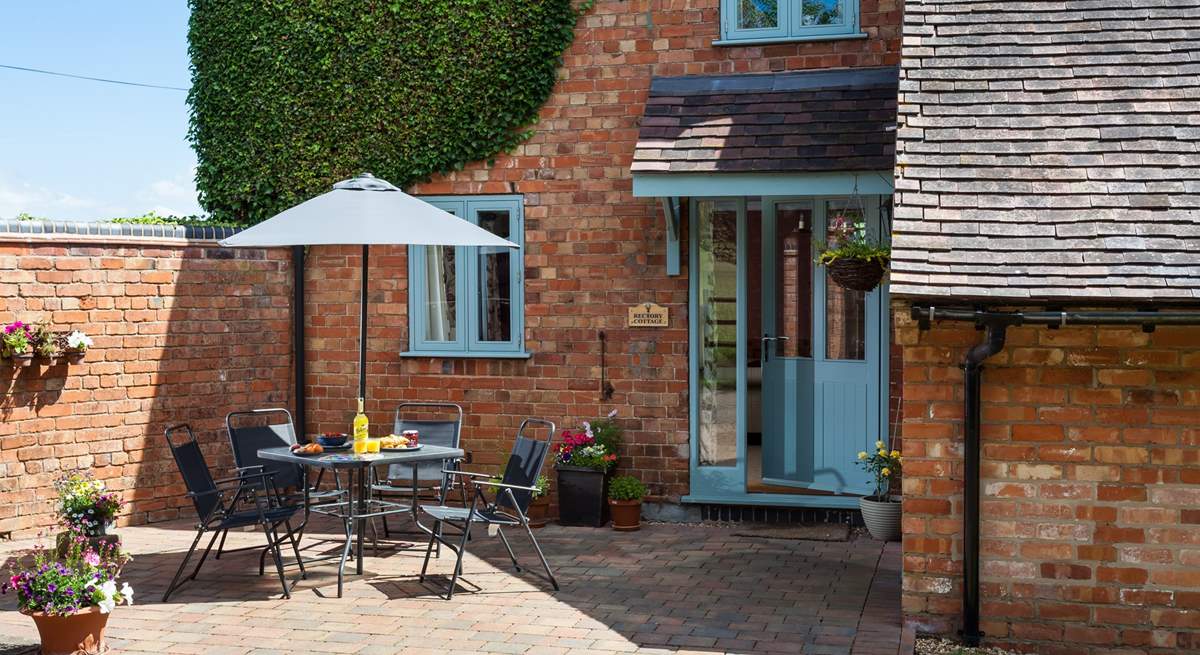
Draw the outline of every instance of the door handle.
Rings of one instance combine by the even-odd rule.
[[[791,338],[782,335],[773,337],[768,334],[764,334],[761,338],[762,344],[762,359],[763,363],[768,362],[770,357],[770,342],[788,341]]]

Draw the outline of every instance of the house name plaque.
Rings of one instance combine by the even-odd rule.
[[[668,308],[654,303],[642,303],[629,308],[627,324],[628,327],[669,327],[669,319]]]

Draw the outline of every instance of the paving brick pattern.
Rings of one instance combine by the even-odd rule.
[[[350,577],[343,600],[333,597],[336,576],[332,565],[313,566],[310,579],[299,583],[291,600],[282,600],[275,579],[257,576],[254,554],[236,553],[206,564],[199,577],[162,605],[157,601],[190,539],[186,524],[172,523],[121,530],[134,559],[126,573],[136,590],[138,605],[118,609],[110,624],[111,641],[117,653],[190,653],[210,655],[272,655],[277,653],[438,654],[447,652],[540,655],[582,655],[592,653],[727,653],[896,654],[900,643],[898,543],[886,546],[866,538],[834,543],[737,537],[727,528],[656,524],[636,533],[551,526],[538,533],[563,586],[558,593],[531,572],[513,573],[499,542],[479,532],[465,565],[466,583],[451,602],[434,596],[442,588],[417,582],[421,559],[416,549],[396,550],[367,560],[365,578]],[[33,637],[32,622],[12,610],[0,612],[0,634]],[[524,564],[537,563],[523,538],[512,539]],[[231,534],[230,546],[262,543],[258,534]],[[430,564],[435,574],[449,574],[450,558]],[[13,609],[12,597],[4,597],[4,610]],[[315,539],[307,552],[320,550]]]

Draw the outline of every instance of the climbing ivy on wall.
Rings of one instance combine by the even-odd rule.
[[[586,6],[574,0],[190,0],[189,45],[192,71],[190,140],[198,155],[197,183],[202,206],[217,219],[251,225],[329,188],[333,182],[367,171],[401,186],[509,151],[528,137],[539,110],[551,93],[562,54],[572,40],[577,19]]]

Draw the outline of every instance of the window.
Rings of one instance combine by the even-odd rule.
[[[753,42],[840,38],[851,36],[861,36],[858,31],[858,0],[722,0],[722,40],[717,44],[729,44],[748,41]]]
[[[522,246],[522,250],[494,247],[409,246],[410,355],[523,357],[523,234],[522,202],[520,196],[493,196],[489,197],[423,197],[425,201]]]

